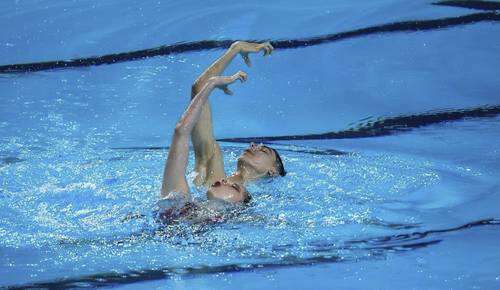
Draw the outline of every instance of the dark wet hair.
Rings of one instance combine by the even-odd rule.
[[[278,174],[283,177],[287,174],[286,173],[283,162],[278,152],[273,148],[265,146],[268,148],[272,150],[275,154],[276,158],[276,162],[275,164],[278,171]]]
[[[246,195],[246,196],[244,200],[243,199],[243,204],[245,204],[245,205],[250,203],[252,199],[252,196],[251,195],[247,190]]]

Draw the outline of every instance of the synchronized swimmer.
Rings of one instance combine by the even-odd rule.
[[[176,125],[164,170],[161,192],[161,201],[175,201],[177,205],[175,213],[172,209],[163,210],[163,217],[170,221],[190,214],[198,208],[191,200],[190,190],[186,178],[186,172],[189,150],[189,140],[191,136],[195,154],[195,170],[197,174],[194,183],[198,186],[204,186],[208,188],[206,194],[209,201],[220,201],[231,204],[244,204],[252,198],[245,186],[247,183],[261,179],[282,176],[286,174],[281,157],[276,150],[268,146],[251,144],[239,157],[237,163],[237,170],[227,177],[225,173],[223,159],[219,144],[216,142],[213,132],[211,110],[208,98],[212,91],[217,88],[229,95],[233,94],[227,86],[238,80],[242,82],[246,81],[247,73],[240,71],[231,76],[220,76],[236,55],[240,54],[247,65],[251,66],[249,54],[262,51],[265,56],[270,55],[274,49],[270,43],[253,43],[238,41],[231,45],[227,51],[199,76],[192,87],[191,101]]]

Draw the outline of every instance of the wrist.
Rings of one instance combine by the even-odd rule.
[[[235,41],[237,42],[232,43],[229,50],[233,52],[238,53],[241,51],[241,43],[243,42],[239,41]]]

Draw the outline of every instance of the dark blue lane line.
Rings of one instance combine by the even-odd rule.
[[[273,136],[227,138],[219,139],[218,141],[238,143],[247,143],[251,142],[262,143],[266,143],[276,141],[303,140],[345,139],[375,137],[391,135],[408,131],[418,128],[444,122],[457,121],[469,118],[488,118],[495,117],[500,114],[500,105],[495,106],[488,106],[457,110],[437,111],[415,115],[406,115],[393,117],[389,117],[365,122],[353,128],[341,131],[321,133],[317,134],[295,135]]]
[[[353,38],[383,33],[424,31],[442,29],[455,26],[466,25],[481,22],[496,22],[500,21],[500,15],[493,12],[483,12],[455,17],[444,18],[429,20],[417,20],[398,22],[374,26],[343,32],[324,35],[315,37],[292,39],[283,39],[270,41],[276,49],[287,49],[307,47]],[[223,40],[219,41],[211,40],[193,42],[184,42],[148,49],[84,58],[43,62],[5,65],[0,66],[0,74],[17,73],[24,73],[47,70],[92,66],[117,63],[142,59],[151,57],[214,49],[224,49],[229,47],[233,40]],[[247,41],[261,42],[269,40],[249,40]]]
[[[492,218],[490,219],[480,220],[455,227],[446,229],[431,230],[420,232],[414,232],[406,234],[401,234],[389,236],[377,237],[368,239],[354,240],[349,241],[345,244],[351,245],[356,244],[368,244],[376,246],[377,245],[385,246],[388,243],[402,241],[419,240],[428,236],[438,234],[453,232],[469,229],[475,227],[489,225],[500,225],[500,219],[496,218]]]
[[[25,159],[21,159],[15,156],[8,156],[4,157],[0,157],[0,165],[4,164],[6,165],[15,164],[13,163],[23,162],[24,160]]]
[[[473,9],[480,10],[486,10],[491,11],[500,10],[500,2],[488,1],[466,0],[447,0],[445,1],[441,1],[433,3],[432,2],[433,5],[448,6],[456,7]]]
[[[421,241],[422,238],[438,234],[460,231],[482,226],[500,226],[500,219],[492,218],[469,223],[458,227],[399,235],[370,238],[365,240],[355,240],[348,242],[346,247],[339,248],[336,244],[319,245],[320,251],[326,252],[339,249],[358,250],[370,250],[370,257],[364,256],[360,258],[347,259],[343,257],[332,255],[317,256],[309,258],[289,258],[274,262],[241,265],[237,264],[232,264],[216,266],[208,266],[177,268],[171,267],[133,271],[122,273],[104,273],[79,277],[58,279],[51,281],[8,286],[2,287],[8,289],[64,289],[110,287],[142,282],[148,282],[181,276],[188,278],[211,274],[245,272],[264,270],[273,270],[283,268],[315,265],[329,263],[338,263],[383,258],[386,252],[404,252],[419,249],[440,243],[441,239]],[[356,247],[357,244],[366,245],[366,247]],[[396,240],[400,243],[392,243]]]
[[[285,151],[318,155],[344,155],[350,153],[331,149],[301,148],[287,148],[288,144],[277,144],[276,141],[310,140],[341,139],[346,139],[376,137],[392,135],[407,132],[418,128],[441,123],[457,121],[474,118],[491,118],[500,115],[500,105],[494,106],[485,106],[465,109],[434,111],[420,114],[371,119],[372,118],[365,119],[354,127],[345,130],[314,134],[294,135],[245,137],[223,138],[218,139],[216,141],[234,143],[248,143],[252,142],[259,143],[279,145],[284,145],[278,150]],[[125,150],[166,150],[170,147],[146,147],[116,147],[110,149]],[[240,148],[234,147],[235,150]]]
[[[337,156],[342,155],[347,155],[351,153],[347,152],[333,149],[324,149],[312,148],[296,147],[292,148],[287,144],[283,144],[284,148],[279,148],[279,152],[283,152],[302,153],[314,155],[333,155]],[[133,146],[129,147],[113,147],[109,149],[116,150],[129,150],[136,151],[136,150],[143,151],[141,150],[150,151],[159,151],[168,150],[170,146]],[[224,146],[224,148],[236,151],[246,149],[242,147],[231,146]],[[278,145],[277,143],[273,145]]]

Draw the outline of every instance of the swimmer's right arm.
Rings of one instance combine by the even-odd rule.
[[[238,80],[244,81],[248,78],[245,73],[240,71],[232,76],[226,77],[227,76],[212,77],[207,81],[202,89],[192,99],[189,105],[177,123],[175,129],[164,170],[161,194],[161,198],[169,198],[171,193],[181,193],[184,197],[189,198],[189,190],[185,175],[187,165],[189,150],[189,137],[195,125],[199,120],[203,106],[214,88],[218,88],[224,90],[228,90],[228,85]]]
[[[195,153],[195,171],[199,173],[195,180],[195,184],[199,185],[203,184],[208,185],[219,179],[225,177],[223,160],[219,145],[217,143],[213,134],[213,130],[210,103],[206,102],[202,109],[201,116],[194,128],[192,132],[192,140]],[[263,51],[264,55],[272,54],[273,48],[270,43],[254,43],[238,41],[233,43],[227,51],[199,76],[192,87],[192,98],[196,95],[210,77],[220,75],[231,62],[236,55],[240,54],[247,65],[251,66],[249,54]],[[227,95],[232,93],[228,90],[223,90]]]

